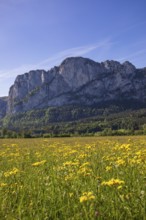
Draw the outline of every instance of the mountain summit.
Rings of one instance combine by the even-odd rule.
[[[138,101],[144,103],[146,100],[146,68],[140,69],[136,69],[134,65],[127,61],[122,64],[116,61],[110,60],[99,63],[89,59],[80,57],[71,57],[64,60],[61,65],[53,68],[48,71],[42,70],[31,71],[22,75],[18,75],[10,89],[8,98],[0,98],[0,117],[2,118],[6,115],[10,115],[21,112],[25,112],[31,110],[45,108],[53,106],[76,105],[95,105],[99,103],[103,103],[112,101],[131,100]]]

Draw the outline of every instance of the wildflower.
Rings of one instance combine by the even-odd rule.
[[[129,150],[130,150],[130,144],[122,144],[120,147],[120,149]]]
[[[82,153],[79,155],[79,159],[83,159],[87,157],[88,155],[86,153]]]
[[[65,181],[69,181],[75,179],[74,175],[71,173],[70,173],[64,177]]]
[[[82,203],[90,200],[94,200],[95,198],[95,197],[92,192],[84,192],[80,198],[78,199],[80,199],[80,203]]]
[[[0,183],[0,188],[7,186],[7,183]]]
[[[81,166],[77,172],[79,175],[88,176],[90,176],[92,172],[92,170],[91,169],[87,167],[83,167]]]
[[[79,164],[79,162],[78,161],[72,162],[74,161],[67,161],[63,163],[63,166],[78,166]]]
[[[82,167],[89,166],[91,164],[88,162],[83,163],[80,167],[81,168]]]
[[[118,190],[122,189],[122,186],[121,185],[117,187]]]
[[[104,169],[106,169],[106,171],[110,171],[112,168],[112,166],[108,166]]]
[[[69,153],[69,155],[76,154],[77,152],[77,150],[71,150]]]
[[[108,181],[104,181],[100,184],[102,185],[107,186],[118,186],[125,183],[123,180],[117,179],[112,178],[112,179]]]
[[[124,165],[125,163],[125,161],[124,160],[119,158],[116,162],[117,166]]]
[[[135,153],[135,154],[139,156],[141,156],[143,154],[141,150],[140,150]]]
[[[10,145],[13,147],[18,147],[18,145],[13,143],[13,144]]]
[[[37,157],[41,157],[41,156],[40,152],[36,152],[35,154]]]
[[[5,172],[4,171],[4,176],[7,177],[14,175],[16,175],[19,171],[20,173],[19,169],[15,168],[13,168],[13,170]]]
[[[91,149],[92,147],[90,145],[86,145],[86,149]]]
[[[37,166],[43,165],[48,161],[45,160],[41,160],[43,161],[33,163],[32,166],[36,167]]]

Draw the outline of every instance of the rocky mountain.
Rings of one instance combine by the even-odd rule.
[[[89,59],[80,57],[72,57],[64,60],[61,65],[53,68],[48,71],[42,70],[31,71],[22,75],[18,75],[10,89],[8,98],[0,98],[0,119],[6,115],[10,115],[21,112],[25,112],[31,110],[47,108],[51,106],[80,105],[86,106],[113,101],[130,100],[138,101],[142,103],[146,103],[146,68],[141,69],[137,69],[134,65],[127,61],[122,64],[116,61],[107,61],[99,63]]]
[[[6,113],[7,107],[7,105],[8,97],[1,97],[0,100],[0,119],[4,117]]]

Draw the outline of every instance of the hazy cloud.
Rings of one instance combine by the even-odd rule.
[[[109,39],[107,39],[100,42],[98,42],[94,44],[78,47],[68,49],[60,52],[36,64],[28,65],[24,65],[14,69],[10,70],[5,70],[7,71],[0,70],[0,81],[10,78],[12,78],[19,74],[22,74],[29,71],[33,69],[49,69],[55,65],[59,65],[64,59],[68,57],[72,57],[81,56],[86,54],[90,52],[99,48],[103,49],[107,47],[109,48],[112,44]]]

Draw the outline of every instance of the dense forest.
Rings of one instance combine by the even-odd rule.
[[[0,138],[7,137],[41,137],[80,136],[90,136],[95,135],[99,136],[106,135],[127,135],[142,134],[146,134],[146,108],[138,103],[136,104],[131,102],[125,103],[106,103],[105,105],[87,106],[74,106],[52,107],[46,109],[32,110],[27,112],[19,113],[13,115],[7,116],[2,120],[0,122]]]

